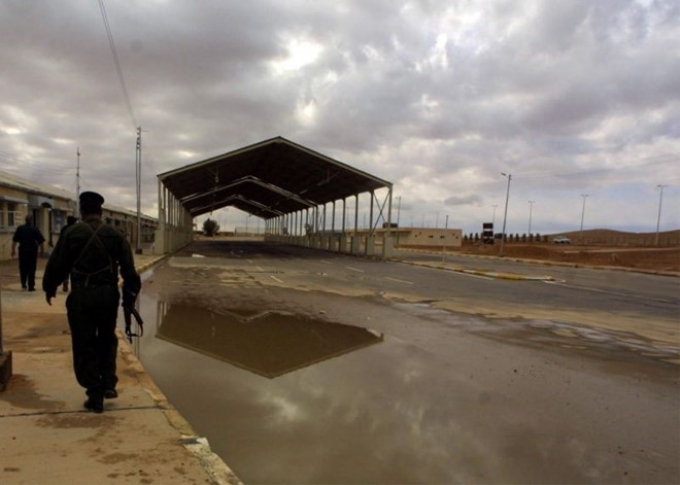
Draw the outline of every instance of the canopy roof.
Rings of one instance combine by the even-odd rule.
[[[391,187],[391,183],[352,167],[281,137],[277,137],[158,175],[159,179],[165,186],[194,217],[223,207],[232,206],[250,214],[266,219],[320,205],[333,201],[382,188]]]

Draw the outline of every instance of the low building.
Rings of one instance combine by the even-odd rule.
[[[76,215],[76,194],[53,186],[35,183],[12,174],[0,171],[0,260],[11,259],[12,238],[17,227],[25,222],[25,217],[30,214],[33,218],[33,222],[46,239],[46,250],[57,242],[61,230],[66,224],[66,220],[69,215]],[[137,237],[137,213],[105,202],[103,209],[103,220],[121,230],[133,247],[136,247]],[[158,225],[157,219],[142,214],[140,218],[141,233],[140,240],[142,247],[151,245]]]
[[[428,248],[441,248],[443,247],[452,248],[462,247],[462,229],[426,228],[410,227],[408,228],[401,228],[391,229],[392,235],[395,240],[395,247]]]
[[[17,227],[24,223],[27,215],[31,215],[35,226],[40,230],[48,243],[54,243],[61,229],[66,223],[67,216],[73,214],[76,206],[74,196],[67,191],[54,187],[35,183],[6,172],[0,172],[0,259],[9,259],[11,255],[12,237]]]

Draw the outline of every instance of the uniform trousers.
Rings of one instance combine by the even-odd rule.
[[[115,332],[120,294],[117,285],[85,286],[72,284],[72,289],[66,301],[67,313],[71,333],[74,371],[78,383],[85,389],[88,396],[100,398],[106,389],[115,389],[118,379],[116,375],[116,361],[118,342]]]
[[[19,250],[19,264],[20,276],[22,288],[35,289],[35,276],[37,264],[38,249],[24,249],[22,250],[20,245]]]

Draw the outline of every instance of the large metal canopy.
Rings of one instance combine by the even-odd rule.
[[[281,137],[277,137],[158,175],[160,181],[189,212],[194,217],[231,205],[252,215],[267,219],[322,205],[326,203],[382,188],[391,187],[391,183],[352,167]]]

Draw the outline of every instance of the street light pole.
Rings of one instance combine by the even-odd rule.
[[[528,227],[528,235],[530,238],[531,234],[532,216],[534,202],[536,201],[530,200],[528,202],[530,206],[529,220]]]
[[[446,261],[445,260],[447,242],[448,222],[448,217],[449,219],[448,213],[446,216],[445,227],[444,242],[442,252],[442,262]]]
[[[399,227],[400,215],[401,197],[402,196],[398,196],[397,199],[398,199],[397,214],[397,227]]]
[[[492,205],[493,210],[492,215],[492,225],[494,225],[495,221],[495,217],[496,209],[498,205],[496,204],[494,205]]]
[[[504,246],[506,226],[507,218],[507,214],[509,198],[510,183],[513,175],[509,174],[502,173],[500,174],[508,178],[505,207],[502,233],[500,250],[499,252],[499,256],[504,256]]]
[[[661,212],[662,206],[663,190],[667,185],[660,184],[656,186],[660,189],[659,205],[658,210],[657,223],[656,232],[655,245],[658,246],[659,244],[659,234],[660,226]]]
[[[585,212],[586,200],[589,195],[590,194],[582,194],[581,197],[583,198],[582,211],[581,221],[580,228],[580,234],[579,236],[580,240],[580,244],[583,244],[583,230],[584,216]]]

